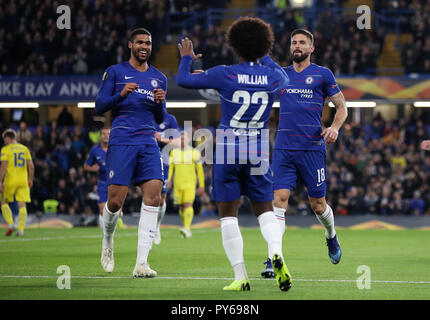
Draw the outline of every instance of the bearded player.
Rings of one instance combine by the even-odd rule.
[[[324,226],[329,257],[332,263],[336,264],[340,262],[342,252],[337,237],[334,224],[333,210],[327,203],[325,199],[326,191],[326,145],[332,144],[337,140],[339,131],[347,116],[347,110],[344,97],[337,84],[332,72],[328,69],[310,62],[311,55],[315,48],[312,34],[308,30],[298,29],[291,32],[291,44],[290,49],[293,59],[293,65],[284,68],[290,80],[290,84],[281,90],[280,101],[279,125],[272,160],[272,169],[274,173],[274,211],[284,234],[285,228],[285,214],[291,192],[295,187],[297,178],[300,176],[306,186],[311,207],[320,223]],[[327,97],[331,100],[336,109],[335,117],[330,127],[323,129],[321,120],[324,102]],[[270,269],[266,268],[261,275],[267,277],[271,276]],[[270,267],[270,256],[266,263]]]

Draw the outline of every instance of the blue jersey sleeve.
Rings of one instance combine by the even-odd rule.
[[[220,89],[220,83],[219,78],[223,69],[223,66],[217,66],[209,69],[202,73],[198,74],[191,74],[190,70],[193,60],[191,56],[185,55],[180,62],[177,78],[177,84],[182,87],[187,88],[205,89],[207,88]]]
[[[340,90],[338,86],[335,78],[333,74],[330,69],[324,68],[323,77],[324,81],[323,84],[323,88],[324,94],[328,97],[330,97],[340,92]]]
[[[94,165],[96,163],[95,152],[94,154],[94,149],[93,147],[90,151],[87,161],[84,163],[90,166]]]
[[[158,105],[154,108],[153,113],[154,111],[154,120],[159,124],[163,122],[165,117],[165,114],[167,113],[166,102],[165,98],[161,104],[162,105]],[[163,89],[167,94],[167,79],[165,80],[163,84],[161,89]]]
[[[176,117],[172,115],[171,114],[170,123],[170,128],[176,129],[180,129],[179,128]]]
[[[266,55],[266,56],[260,59],[260,63],[266,66],[268,66],[274,69],[275,69],[275,73],[279,83],[278,84],[278,90],[285,88],[289,83],[289,78],[285,70],[275,62],[271,59],[269,55]]]
[[[114,94],[115,76],[115,71],[113,67],[109,67],[103,75],[101,86],[97,95],[95,103],[95,112],[98,114],[102,114],[112,109],[114,109],[117,104],[123,100],[123,97],[121,97],[120,92]]]

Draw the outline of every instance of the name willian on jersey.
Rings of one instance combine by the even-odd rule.
[[[268,76],[266,75],[257,75],[243,74],[239,74],[237,75],[238,83],[242,84],[257,85],[267,85],[268,83]]]

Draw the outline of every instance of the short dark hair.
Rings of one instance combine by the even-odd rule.
[[[132,42],[133,42],[136,36],[140,34],[145,34],[151,36],[151,34],[147,29],[143,28],[136,28],[138,29],[134,29],[131,33],[129,41]]]
[[[298,34],[302,34],[306,36],[310,39],[312,46],[314,42],[314,38],[312,33],[307,30],[303,29],[294,29],[291,34],[291,39],[294,35]]]
[[[16,139],[16,132],[12,129],[9,128],[4,131],[2,135],[3,139],[6,137],[13,139]]]
[[[271,26],[260,18],[248,17],[241,17],[234,22],[227,30],[227,41],[231,48],[241,57],[247,61],[254,61],[268,54],[272,48],[274,43],[274,35]]]

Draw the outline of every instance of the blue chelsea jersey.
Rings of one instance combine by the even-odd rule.
[[[156,142],[154,135],[155,131],[154,122],[162,123],[166,107],[164,100],[161,105],[155,102],[153,90],[159,88],[167,92],[167,77],[150,64],[147,71],[143,72],[136,70],[128,61],[120,64],[114,65],[109,67],[104,74],[101,86],[96,99],[96,104],[95,111],[99,114],[112,110],[112,124],[109,145],[130,145],[155,144]],[[139,87],[125,98],[121,98],[120,94],[125,85],[131,82],[136,83]]]
[[[154,121],[154,126],[156,131],[160,133],[160,137],[163,138],[176,138],[180,137],[180,131],[175,116],[172,115],[166,112],[164,119],[162,123],[158,124]],[[169,162],[168,156],[163,153],[162,152],[163,162],[167,166]],[[161,152],[165,144],[161,142],[157,142]],[[176,131],[171,131],[168,129],[176,129]],[[170,131],[168,135],[166,130]]]
[[[276,64],[267,56],[261,60],[261,63],[253,62],[244,62],[239,64],[228,66],[223,65],[214,67],[202,73],[193,75],[189,72],[192,62],[191,56],[186,55],[181,60],[177,80],[178,85],[188,88],[210,88],[217,89],[221,98],[221,106],[222,110],[221,115],[220,128],[225,129],[231,129],[238,135],[253,130],[263,129],[267,128],[271,109],[278,90],[285,87],[288,83],[288,78],[281,68]]]
[[[284,68],[290,80],[289,84],[281,90],[279,97],[280,101],[279,123],[275,145],[275,149],[306,150],[325,150],[325,141],[321,135],[322,131],[322,127],[321,118],[325,99],[334,95],[340,92],[334,76],[330,70],[326,68],[312,63],[312,64],[299,73],[295,71],[293,66]]]
[[[107,152],[103,149],[101,145],[95,145],[90,151],[89,156],[86,162],[87,165],[91,166],[95,164],[99,166],[98,176],[98,180],[101,181],[106,181],[107,179],[106,162],[106,156]]]

